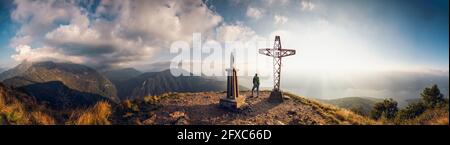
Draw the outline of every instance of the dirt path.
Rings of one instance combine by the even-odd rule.
[[[220,97],[224,96],[224,93],[199,93],[185,94],[167,99],[163,99],[160,103],[162,107],[152,112],[157,115],[154,119],[154,124],[173,124],[175,118],[179,118],[180,116],[184,116],[184,123],[199,125],[232,125],[236,124],[243,125],[268,125],[299,124],[326,124],[324,117],[319,114],[313,107],[289,99],[280,104],[273,104],[268,102],[267,99],[269,95],[269,92],[262,92],[258,98],[249,97],[250,92],[245,92],[240,95],[248,96],[246,101],[248,105],[244,110],[237,112],[231,112],[225,109],[219,107],[219,103]]]

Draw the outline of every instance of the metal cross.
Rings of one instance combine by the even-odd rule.
[[[273,90],[275,91],[279,91],[280,89],[281,69],[282,61],[281,61],[283,56],[284,57],[294,55],[296,54],[296,50],[290,49],[282,49],[281,40],[280,41],[280,36],[276,36],[275,39],[274,48],[267,48],[259,49],[259,53],[262,54],[273,57],[273,65],[274,71],[273,69],[274,81],[274,86]]]

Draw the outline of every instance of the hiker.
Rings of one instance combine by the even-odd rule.
[[[259,96],[259,85],[260,83],[259,78],[257,72],[253,78],[253,85],[252,92],[252,96],[254,96],[253,93],[256,88],[257,96],[258,98]]]

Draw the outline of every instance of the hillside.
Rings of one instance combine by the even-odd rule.
[[[383,101],[383,99],[374,98],[366,97],[347,97],[345,98],[334,99],[326,100],[318,100],[321,102],[331,104],[341,108],[344,108],[352,111],[361,115],[368,116],[370,112],[373,108],[376,103],[379,102]]]
[[[412,125],[449,125],[449,106],[447,105],[446,107],[442,107],[433,109],[427,110],[416,118],[402,122],[401,124]]]
[[[125,103],[127,107],[123,107],[114,113],[113,118],[114,123],[119,124],[171,124],[212,125],[306,125],[341,124],[377,124],[377,122],[353,113],[350,111],[323,104],[288,93],[285,94],[291,98],[280,104],[274,104],[268,103],[267,99],[270,92],[261,92],[261,96],[257,98],[248,98],[247,102],[249,106],[244,109],[237,112],[230,112],[219,107],[219,98],[225,95],[225,93],[208,92],[194,93],[179,93],[165,94],[161,96],[155,96],[145,97],[142,101],[137,100]],[[249,92],[243,92],[243,95],[249,95]]]
[[[48,110],[46,110],[44,106],[41,106],[37,104],[34,98],[27,95],[18,91],[10,89],[2,84],[0,82],[0,125],[5,125],[38,124],[55,124],[55,120],[53,116],[48,116]]]
[[[30,95],[39,95],[43,93],[52,93],[48,92],[43,92],[38,89],[27,89],[31,86],[36,87],[37,84],[44,84],[48,82],[53,82],[57,81],[60,82],[69,88],[83,93],[90,93],[95,95],[99,95],[110,99],[114,101],[119,101],[117,96],[117,92],[115,87],[110,81],[100,74],[95,70],[86,66],[76,64],[66,63],[44,62],[37,62],[39,63],[34,63],[28,66],[28,64],[22,64],[12,69],[5,72],[5,76],[12,77],[3,81],[4,85],[11,86],[17,88],[22,88],[29,91],[27,93]],[[64,94],[64,92],[52,92],[55,94]],[[11,73],[15,72],[13,77],[8,74]],[[45,86],[40,86],[41,89]],[[30,90],[35,90],[31,93]],[[57,95],[52,97],[58,97]]]
[[[299,125],[370,124],[448,124],[448,106],[443,108],[431,108],[416,118],[408,120],[381,120],[375,121],[366,117],[373,108],[374,104],[383,100],[373,98],[353,97],[330,100],[312,100],[289,93],[284,93],[287,98],[283,104],[272,104],[267,101],[270,92],[264,90],[259,98],[248,97],[251,93],[241,88],[241,94],[247,97],[248,106],[236,112],[232,112],[219,108],[219,99],[225,95],[225,82],[201,76],[175,77],[168,71],[142,73],[134,69],[119,69],[100,73],[93,69],[82,65],[67,63],[44,62],[30,63],[24,62],[16,67],[0,74],[5,80],[0,85],[0,124],[112,124],[161,125],[172,124],[217,125]]]
[[[108,125],[112,124],[129,125],[333,125],[337,124],[341,125],[350,124],[358,125],[381,124],[392,124],[392,122],[383,120],[377,121],[356,114],[351,111],[325,104],[289,93],[284,93],[287,97],[283,103],[279,104],[268,103],[267,98],[270,92],[266,91],[262,92],[260,97],[256,98],[247,98],[247,102],[248,106],[238,111],[231,112],[219,107],[219,98],[226,94],[222,92],[175,93],[167,93],[157,96],[149,96],[139,99],[124,101],[119,104],[112,104],[104,101],[100,101],[94,105],[88,107],[76,108],[72,110],[60,110],[48,108],[45,104],[40,104],[31,97],[16,90],[10,89],[0,84],[0,124],[73,124],[78,125],[87,124]],[[448,124],[448,105],[445,107],[428,110],[413,120],[406,120],[400,124]],[[242,92],[242,95],[247,96],[250,92]]]
[[[198,76],[194,77],[188,76],[174,77],[169,70],[158,72],[151,72],[143,73],[133,68],[114,69],[100,72],[92,68],[80,64],[47,62],[27,62],[25,61],[17,66],[0,74],[0,78],[5,79],[1,81],[7,86],[17,88],[21,91],[35,98],[40,102],[45,103],[54,108],[65,109],[88,106],[100,100],[118,102],[121,100],[140,98],[150,95],[159,95],[168,92],[192,92],[215,91],[221,91],[225,90],[225,82]]]
[[[97,102],[104,101],[114,103],[115,101],[107,97],[102,96],[97,94],[82,92],[77,90],[71,89],[59,81],[53,81],[51,82],[39,83],[33,84],[18,88],[18,90],[24,92],[33,97],[34,97],[37,102],[45,104],[49,109],[60,110],[69,110],[77,108],[84,108],[95,105]]]
[[[170,124],[229,124],[244,125],[249,124],[254,125],[258,124],[281,125],[308,125],[331,124],[377,124],[377,122],[355,114],[350,111],[345,110],[326,105],[287,93],[290,98],[281,104],[272,104],[267,102],[268,92],[262,92],[260,98],[251,98],[247,99],[248,107],[236,112],[230,112],[219,107],[219,98],[226,94],[222,92],[180,93],[174,93],[164,94],[160,96],[152,96],[146,97],[142,100],[138,100],[126,101],[121,104],[112,104],[102,101],[87,108],[82,108],[64,111],[47,108],[45,105],[39,105],[30,96],[8,88],[0,84],[0,124],[108,124],[128,124],[147,125]],[[250,92],[243,92],[247,96]]]
[[[76,108],[72,108],[64,110],[60,109],[55,109],[47,104],[45,103],[41,103],[33,97],[21,92],[20,90],[12,89],[0,83],[0,125],[48,125],[81,124],[92,124],[90,125],[99,124],[109,124],[108,116],[111,112],[111,107],[114,103],[106,101],[98,101],[93,104],[84,104],[87,106]],[[76,99],[80,101],[84,99]]]

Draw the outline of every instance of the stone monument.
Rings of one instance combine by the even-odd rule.
[[[219,103],[221,107],[233,110],[237,110],[238,109],[245,105],[245,97],[241,95],[239,95],[239,88],[237,75],[237,71],[239,71],[235,68],[234,59],[234,54],[231,54],[230,59],[230,68],[226,69],[227,73],[227,91],[226,96],[225,96],[220,99],[220,103]]]

